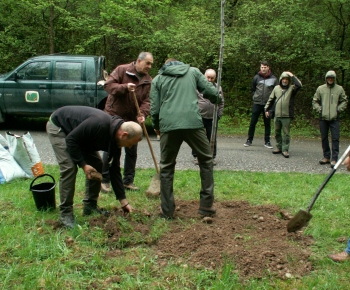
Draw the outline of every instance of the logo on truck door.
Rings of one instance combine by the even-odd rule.
[[[30,103],[39,102],[39,92],[35,91],[26,91],[25,96],[26,103],[27,102],[32,102]]]

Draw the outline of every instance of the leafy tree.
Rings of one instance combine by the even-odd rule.
[[[156,75],[158,70],[168,57],[174,57],[198,67],[203,71],[208,67],[217,69],[220,46],[220,1],[196,0],[181,1],[177,0],[40,0],[21,0],[15,1],[1,0],[0,8],[3,12],[0,23],[0,71],[8,71],[32,55],[63,52],[78,54],[102,54],[106,56],[109,72],[118,64],[132,62],[141,51],[152,51],[155,61],[150,75]],[[250,87],[252,78],[259,68],[260,61],[266,59],[271,62],[273,71],[278,78],[284,70],[290,70],[300,78],[304,88],[298,93],[296,111],[312,119],[311,100],[317,86],[324,83],[325,72],[333,68],[337,73],[339,82],[349,94],[350,88],[350,76],[348,72],[350,60],[350,2],[346,0],[264,0],[225,0],[225,44],[223,68],[221,82],[225,92],[226,112],[235,117],[249,112],[251,103]]]
[[[333,22],[331,33],[329,23],[325,19],[325,15],[331,16],[327,11],[329,7],[324,2],[292,0],[293,1],[279,0],[270,1],[240,1],[235,9],[232,22],[226,30],[227,34],[226,47],[225,71],[229,70],[231,72],[227,77],[226,82],[234,86],[233,92],[237,97],[234,106],[243,109],[248,107],[251,100],[249,91],[251,79],[258,69],[261,60],[266,59],[270,61],[274,72],[277,77],[285,70],[292,70],[302,81],[305,88],[298,94],[297,111],[310,116],[311,98],[317,86],[324,82],[325,72],[331,68],[337,70],[341,69],[347,61],[340,51],[334,33],[336,27]],[[345,1],[341,2],[344,10]],[[332,5],[340,1],[333,1]]]

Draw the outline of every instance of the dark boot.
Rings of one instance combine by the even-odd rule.
[[[96,205],[98,204],[91,204],[84,203],[83,212],[83,216],[87,216],[92,214],[95,213],[101,214],[107,216],[109,215],[109,212],[106,210]]]
[[[73,214],[74,213],[64,214],[61,213],[59,218],[59,222],[64,226],[68,228],[74,228],[75,224],[75,218]]]
[[[213,205],[210,207],[203,207],[201,206],[198,211],[199,214],[203,216],[211,216],[215,214],[216,214],[216,210]]]

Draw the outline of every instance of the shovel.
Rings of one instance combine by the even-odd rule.
[[[150,149],[153,160],[157,174],[153,176],[149,187],[146,191],[146,196],[149,197],[158,197],[160,194],[160,179],[158,163],[157,163],[154,152],[152,147],[148,133],[144,123],[144,121],[141,125],[145,136],[146,136],[147,141]],[[141,114],[137,99],[135,92],[136,91],[132,91],[134,99],[135,105],[137,109],[138,116],[141,116]]]
[[[287,227],[287,231],[290,232],[294,232],[301,229],[302,227],[306,226],[312,217],[310,213],[311,210],[316,200],[320,194],[323,189],[334,174],[339,166],[345,159],[348,155],[350,151],[350,146],[349,146],[341,157],[337,162],[328,175],[315,194],[312,199],[306,211],[302,210],[302,209],[288,222]]]

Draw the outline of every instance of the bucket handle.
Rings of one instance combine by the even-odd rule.
[[[31,182],[30,186],[30,190],[32,191],[32,187],[34,182],[38,179],[45,176],[48,176],[52,178],[54,184],[53,189],[55,186],[55,180],[53,176],[49,174],[43,174],[38,176]],[[52,189],[51,187],[50,191]]]

